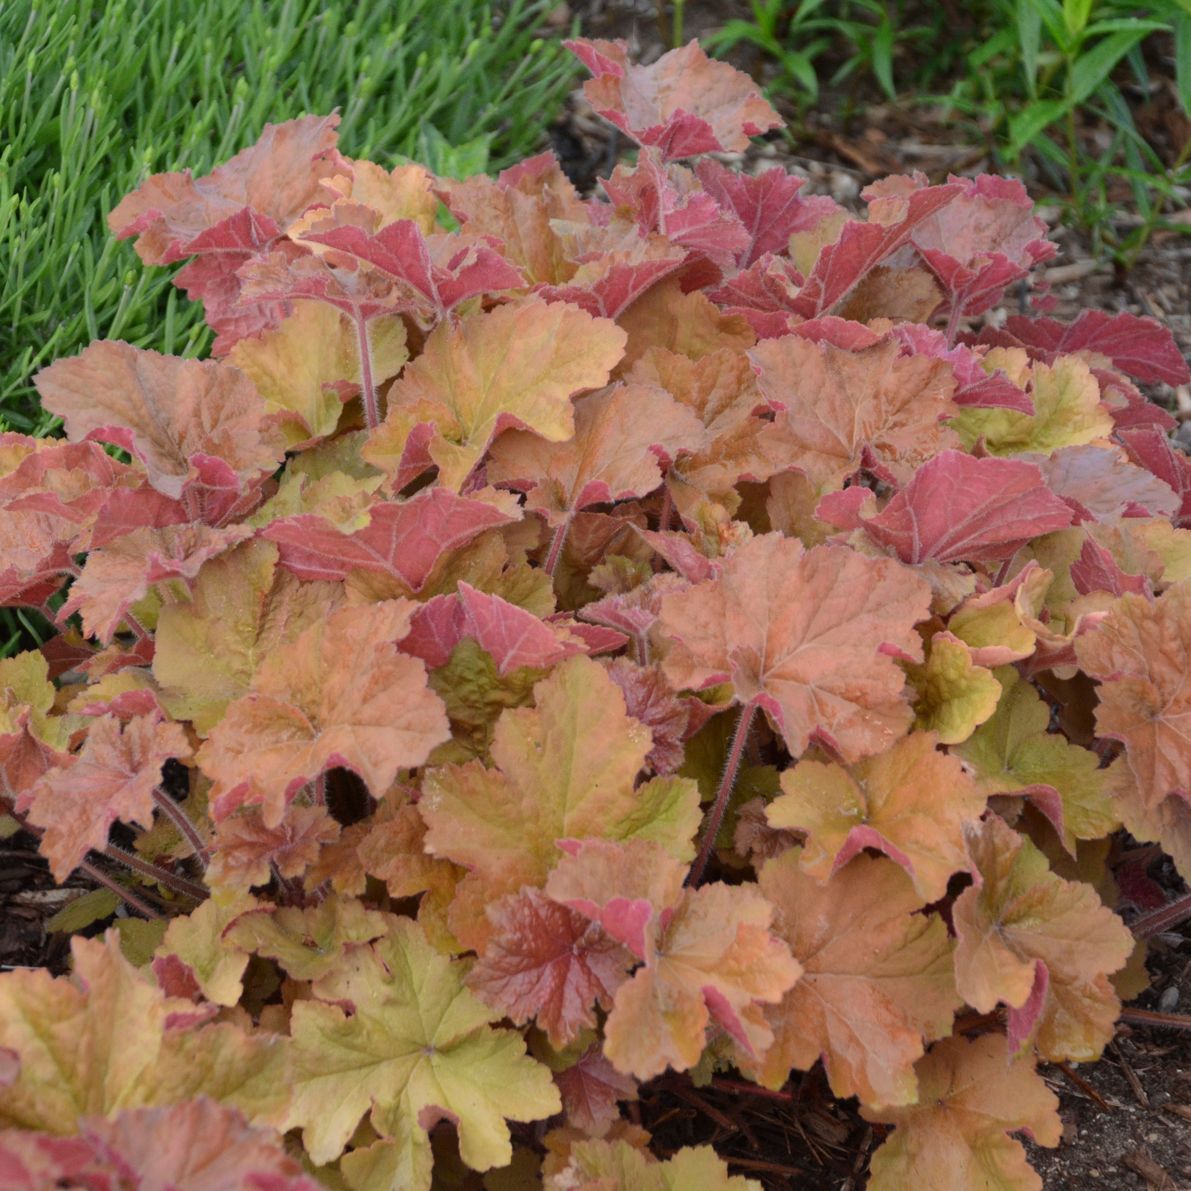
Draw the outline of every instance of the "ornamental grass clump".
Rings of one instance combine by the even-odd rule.
[[[751,177],[719,162],[780,121],[749,80],[691,45],[640,68],[619,43],[578,41],[590,104],[641,147],[586,201],[547,154],[462,183],[341,156],[332,116],[283,123],[208,176],[156,175],[122,201],[110,221],[148,265],[188,261],[176,277],[217,334],[213,360],[177,359],[108,340],[42,370],[36,386],[68,439],[0,438],[4,604],[38,608],[62,630],[40,650],[0,661],[2,798],[62,882],[82,869],[132,909],[101,937],[75,937],[73,972],[0,974],[0,1158],[29,1184],[217,1168],[223,1186],[429,1189],[442,1133],[469,1167],[562,1188],[758,1187],[705,1147],[658,1157],[626,1108],[652,1078],[706,1080],[719,1070],[775,1090],[821,1063],[829,1086],[877,1126],[870,1187],[1040,1187],[1015,1132],[1057,1145],[1058,1109],[1036,1063],[1094,1061],[1112,1037],[1122,1001],[1144,988],[1144,945],[1116,912],[1110,839],[1122,826],[1190,872],[1191,465],[1167,438],[1173,419],[1136,386],[1189,379],[1168,332],[1133,315],[982,319],[1053,250],[1017,182],[892,176],[868,188],[860,217],[775,170]]]

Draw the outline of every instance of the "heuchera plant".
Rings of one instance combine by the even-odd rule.
[[[1092,1061],[1111,1039],[1122,1001],[1144,987],[1144,936],[1117,916],[1120,826],[1191,874],[1191,463],[1167,439],[1173,421],[1136,384],[1189,379],[1170,335],[1151,320],[1087,311],[1072,324],[1024,316],[976,329],[1010,287],[1053,252],[1018,182],[894,176],[868,188],[858,217],[776,169],[750,177],[717,161],[781,121],[746,78],[691,45],[640,68],[618,43],[577,41],[591,104],[641,148],[585,201],[547,155],[462,183],[342,157],[332,116],[288,122],[206,177],[152,176],[110,216],[148,265],[189,261],[176,277],[216,329],[215,359],[198,362],[102,341],[36,377],[44,407],[63,419],[67,441],[0,437],[4,604],[40,608],[62,631],[41,649],[0,661],[0,795],[62,881],[81,868],[133,907],[103,938],[75,937],[71,976],[19,970],[0,976],[0,1163],[5,1186],[427,1189],[453,1124],[464,1165],[565,1189],[755,1188],[707,1148],[659,1158],[629,1114],[640,1084],[670,1070],[704,1083],[725,1068],[774,1090],[821,1061],[831,1088],[877,1126],[871,1187],[1040,1187],[1015,1132],[1058,1143],[1058,1108],[1035,1063]],[[1132,853],[1128,902],[1172,922],[1184,911],[1143,875],[1154,849]]]

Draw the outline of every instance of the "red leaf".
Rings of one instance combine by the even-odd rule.
[[[892,549],[905,562],[915,564],[926,560],[988,562],[1007,560],[1023,543],[1071,524],[1071,510],[1048,489],[1038,468],[1029,463],[995,458],[977,458],[951,449],[933,457],[917,470],[909,484],[892,498],[880,514],[862,522],[867,535]]]
[[[794,305],[796,312],[808,318],[830,313],[855,287],[865,275],[910,241],[915,231],[924,220],[954,200],[961,190],[957,184],[949,184],[915,190],[903,197],[877,199],[870,205],[869,220],[852,220],[845,224],[839,238],[822,250]]]
[[[741,152],[748,146],[748,139],[784,123],[750,78],[727,64],[709,59],[696,41],[665,54],[649,67],[628,62],[628,46],[622,41],[575,39],[564,43],[595,76],[584,85],[584,95],[598,113],[642,145],[656,146],[667,160],[718,151]]]
[[[636,1098],[637,1083],[631,1077],[618,1072],[604,1056],[599,1045],[592,1045],[574,1065],[555,1073],[555,1080],[562,1097],[564,1111],[571,1126],[581,1130],[590,1137],[602,1137],[619,1117],[616,1107],[617,1100]]]
[[[408,500],[379,502],[371,507],[371,520],[365,528],[348,535],[319,514],[303,514],[274,521],[264,529],[262,536],[279,544],[280,562],[301,579],[344,579],[353,569],[391,575],[411,591],[419,591],[442,556],[490,528],[512,522],[517,518],[484,501],[462,497],[442,488],[428,488]]]
[[[1191,373],[1169,329],[1153,319],[1124,312],[1113,314],[1098,310],[1086,309],[1070,325],[1051,318],[1008,317],[1003,332],[1010,341],[1027,348],[1033,356],[1050,363],[1058,356],[1074,352],[1089,351],[1108,357],[1116,367],[1141,382],[1163,382],[1176,386],[1191,380]]]
[[[596,1026],[595,1005],[607,1010],[634,959],[626,950],[587,917],[548,898],[541,890],[528,887],[489,906],[487,915],[495,931],[468,979],[468,984],[484,1001],[508,1015],[519,1026],[533,1019],[546,1032],[552,1046],[560,1049],[575,1040],[582,1030]]]
[[[804,196],[800,194],[804,179],[787,173],[782,169],[768,169],[756,175],[731,170],[712,159],[699,161],[695,171],[705,191],[713,197],[722,209],[731,212],[743,227],[748,237],[747,244],[736,253],[736,264],[746,269],[766,253],[786,254],[791,233],[811,230],[824,219],[841,211],[839,205],[827,196]]]

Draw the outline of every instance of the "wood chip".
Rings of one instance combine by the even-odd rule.
[[[1144,1150],[1138,1149],[1124,1154],[1121,1160],[1128,1167],[1144,1178],[1150,1191],[1178,1191],[1178,1187],[1169,1173]]]

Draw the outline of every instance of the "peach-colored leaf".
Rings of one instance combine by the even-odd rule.
[[[81,612],[85,632],[105,644],[109,643],[129,609],[146,595],[151,585],[170,579],[194,580],[205,562],[219,556],[253,535],[251,527],[241,524],[216,529],[197,523],[155,528],[138,529],[89,554],[60,612],[62,620],[77,611]]]
[[[214,887],[245,889],[266,884],[273,877],[272,865],[285,878],[299,877],[318,857],[321,849],[339,836],[339,825],[322,806],[292,806],[280,824],[268,828],[262,821],[259,809],[252,807],[219,823],[216,827],[212,848],[213,858],[207,872],[207,881]]]
[[[738,703],[760,705],[772,718],[795,757],[804,753],[812,737],[826,743],[847,762],[880,752],[907,730],[913,716],[904,696],[904,675],[890,654],[920,660],[923,646],[912,625],[926,616],[931,594],[926,583],[894,560],[866,558],[847,547],[824,545],[806,551],[799,541],[768,533],[739,547],[722,566],[719,576],[664,598],[657,628],[674,643],[662,664],[667,677],[678,687],[700,689],[731,680]]]
[[[1064,880],[1052,873],[1042,852],[993,814],[970,835],[969,846],[981,880],[961,893],[953,908],[953,921],[958,941],[955,966],[957,987],[965,1000],[980,1012],[990,1012],[1001,1002],[1009,1007],[1009,1041],[1015,1049],[1032,1036],[1041,1054],[1052,1060],[1088,1061],[1097,1058],[1111,1036],[1120,1005],[1107,976],[1124,965],[1133,950],[1133,936],[1089,884]]]
[[[167,760],[189,757],[191,749],[181,725],[159,721],[155,716],[139,716],[122,725],[116,717],[108,715],[93,722],[80,752],[67,763],[46,771],[31,793],[29,821],[46,830],[39,845],[58,881],[62,883],[85,857],[88,849],[105,847],[110,826],[117,819],[150,827],[153,819],[153,791],[161,779],[161,767]]]
[[[952,400],[955,387],[954,373],[944,361],[925,356],[902,356],[897,342],[889,338],[852,351],[827,341],[815,342],[799,334],[760,342],[749,354],[760,375],[762,395],[780,412],[778,422],[788,446],[788,460],[821,486],[837,487],[860,468],[869,468],[887,480],[903,483],[930,457],[959,444],[959,438],[943,421],[959,411]]]
[[[821,884],[804,870],[799,849],[791,849],[761,866],[760,890],[777,909],[777,930],[803,969],[802,978],[767,1015],[777,1037],[774,1045],[762,1059],[749,1065],[768,1087],[782,1087],[792,1068],[807,1070],[822,1056],[832,1090],[841,1098],[857,1094],[866,1105],[910,1104],[915,1100],[917,1089],[913,1068],[927,1042],[948,1033],[958,1003],[952,971],[952,945],[941,917],[919,913],[924,903],[903,871],[884,857],[861,856]]]
[[[746,1056],[760,1057],[772,1042],[772,1032],[763,1018],[763,1005],[776,1003],[798,978],[801,970],[785,946],[769,932],[774,909],[753,885],[730,886],[720,883],[684,889],[681,868],[654,844],[643,840],[620,845],[603,840],[573,841],[566,856],[549,878],[548,895],[600,923],[635,948],[645,964],[618,990],[605,1029],[605,1054],[618,1070],[646,1080],[669,1067],[685,1071],[697,1063],[712,1021],[728,1032]]]
[[[96,1188],[104,1191],[128,1188],[183,1188],[187,1191],[226,1191],[230,1188],[266,1188],[270,1191],[319,1191],[321,1185],[303,1173],[300,1163],[286,1153],[276,1133],[247,1125],[240,1111],[204,1097],[162,1107],[125,1109],[110,1119],[99,1115],[80,1119],[77,1136],[59,1137],[47,1132],[0,1131],[0,1164],[8,1191],[36,1191],[50,1187]]]
[[[423,662],[398,652],[396,642],[406,633],[415,604],[399,599],[376,605],[341,608],[265,658],[247,694],[232,703],[197,755],[201,768],[214,782],[210,800],[215,817],[220,820],[242,805],[261,805],[266,826],[276,826],[296,790],[335,765],[355,770],[378,798],[388,790],[401,768],[422,765],[434,747],[450,736],[442,701],[427,688]]]
[[[504,256],[524,273],[531,283],[565,284],[579,267],[569,256],[566,242],[554,222],[586,224],[589,218],[587,209],[553,153],[547,152],[522,162],[491,179],[482,175],[444,183],[444,201],[468,233],[499,241]]]
[[[437,767],[426,774],[418,807],[427,824],[426,849],[471,869],[463,884],[488,901],[526,885],[540,887],[560,857],[558,840],[585,837],[612,839],[646,838],[662,842],[668,852],[686,861],[694,854],[691,842],[699,817],[697,786],[685,779],[657,778],[639,787],[634,784],[652,744],[650,730],[626,714],[623,697],[602,666],[583,656],[564,661],[534,688],[536,707],[505,710],[496,724],[491,747],[492,768],[478,762]],[[488,937],[491,923],[457,924],[474,943]]]
[[[866,1119],[896,1126],[894,1133],[873,1154],[869,1187],[874,1191],[902,1191],[906,1188],[946,1188],[951,1191],[1042,1191],[1042,1181],[1029,1165],[1024,1147],[1008,1134],[1024,1129],[1040,1146],[1057,1147],[1062,1131],[1057,1099],[1037,1073],[1032,1055],[1012,1055],[1002,1035],[988,1033],[972,1040],[956,1037],[939,1042],[917,1065],[919,1102],[913,1106],[892,1108],[861,1108]]]
[[[203,177],[195,179],[189,170],[154,175],[124,199],[109,217],[109,225],[118,238],[137,237],[136,249],[143,262],[154,264],[172,263],[202,248],[192,243],[198,236],[248,208],[272,224],[274,236],[310,205],[323,198],[321,183],[335,172],[338,165],[334,152],[338,115],[324,117],[310,116],[266,127],[258,141]]]
[[[915,731],[884,752],[847,768],[806,759],[781,775],[782,795],[769,805],[768,818],[771,826],[805,831],[808,837],[799,868],[822,882],[866,848],[878,848],[905,869],[924,902],[943,898],[950,876],[969,867],[963,826],[979,818],[986,802],[958,760],[938,750],[935,733]]]
[[[1100,681],[1096,720],[1097,735],[1124,742],[1129,765],[1148,804],[1155,808],[1173,793],[1191,794],[1191,689],[1187,680],[1191,665],[1191,580],[1174,585],[1154,601],[1139,595],[1124,594],[1095,629],[1076,639],[1075,648],[1081,669]]]
[[[748,139],[784,123],[748,76],[725,63],[709,59],[696,40],[668,52],[648,67],[629,62],[626,42],[577,39],[565,43],[595,76],[584,85],[584,95],[597,112],[642,145],[656,146],[667,160],[716,151],[741,152],[748,146]]]
[[[704,429],[697,418],[661,388],[641,384],[621,385],[574,401],[575,435],[568,442],[558,445],[528,431],[508,430],[493,445],[487,471],[489,481],[529,492],[528,507],[542,509],[550,522],[558,522],[565,514],[599,503],[608,503],[643,496],[660,486],[663,466],[700,441]]]
[[[119,341],[96,341],[77,356],[55,362],[37,374],[35,380],[44,408],[62,417],[71,440],[96,439],[123,447],[143,463],[151,485],[166,496],[178,499],[190,483],[201,483],[204,470],[221,462],[242,485],[274,469],[285,452],[278,432],[268,419],[263,401],[246,375],[227,364],[166,356]]]

